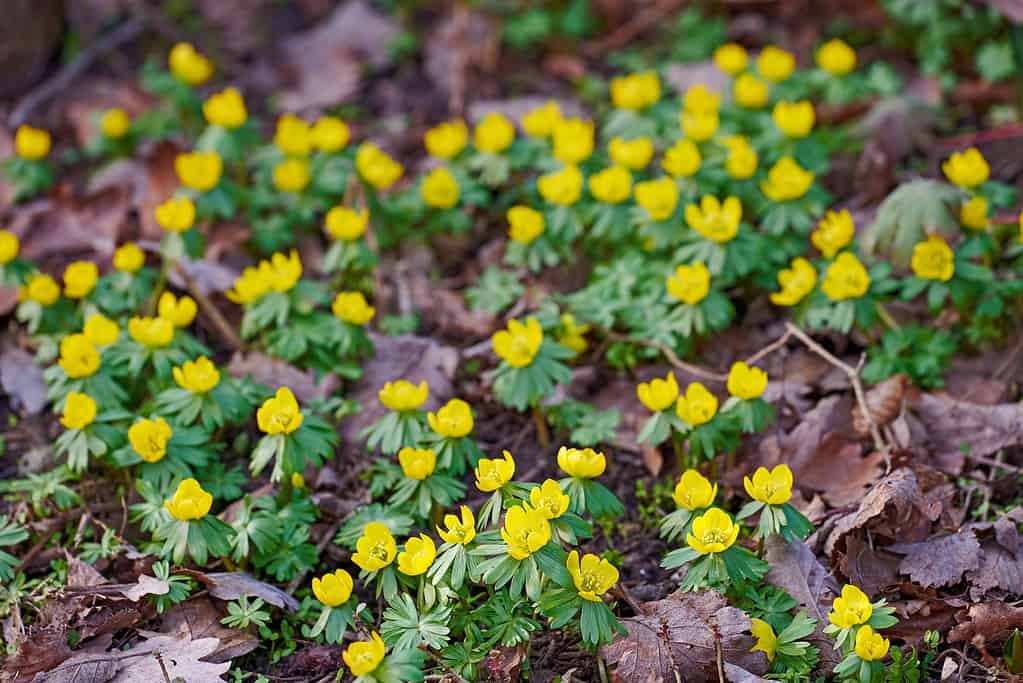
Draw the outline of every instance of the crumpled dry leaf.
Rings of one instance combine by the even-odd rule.
[[[1002,639],[1011,629],[1023,627],[1023,606],[1011,605],[1001,601],[995,601],[972,605],[956,616],[960,623],[949,632],[949,643],[967,642],[979,648],[984,648],[988,641]]]
[[[976,570],[968,572],[966,577],[970,585],[971,596],[976,600],[993,591],[1015,594],[1023,593],[1023,543],[1017,529],[1017,524],[1020,520],[1020,508],[1015,508],[991,525],[972,525],[980,533],[993,531],[993,538],[988,537],[981,540],[981,553],[979,565]]]
[[[867,410],[875,425],[879,427],[886,426],[898,417],[902,410],[903,400],[907,389],[910,385],[909,378],[903,374],[897,374],[866,391],[865,399]],[[853,425],[860,436],[869,436],[871,432],[871,425],[858,404],[852,407]]]
[[[123,187],[112,187],[80,198],[70,197],[66,192],[55,197],[42,199],[18,206],[8,227],[21,241],[21,257],[38,263],[50,256],[69,260],[79,253],[103,263],[108,261],[126,223],[131,204],[131,193]]]
[[[47,392],[41,369],[30,354],[17,347],[11,347],[0,353],[0,386],[8,396],[14,409],[29,415],[39,414],[47,403]]]
[[[110,683],[152,683],[156,681],[165,680],[163,670],[172,681],[177,677],[189,682],[194,681],[217,681],[230,669],[230,663],[213,663],[202,660],[217,650],[219,643],[218,638],[204,638],[193,640],[185,636],[170,636],[158,635],[152,637],[128,651],[115,654],[123,664],[117,675],[112,679]],[[163,668],[157,658],[157,652],[162,660]],[[151,652],[153,656],[138,656]]]
[[[721,594],[713,590],[696,593],[675,593],[662,600],[645,604],[646,614],[622,620],[621,624],[628,629],[628,635],[617,637],[613,643],[600,649],[607,664],[616,665],[615,680],[630,683],[680,680],[695,682],[717,680],[717,652],[719,648],[723,660],[755,674],[767,671],[767,661],[763,653],[749,651],[755,642],[749,631],[751,623],[749,617],[739,609],[729,606]]]
[[[933,537],[918,543],[906,543],[889,546],[888,550],[905,555],[898,569],[900,573],[909,576],[911,580],[926,588],[946,586],[958,583],[966,572],[975,571],[980,567],[980,545],[974,532],[967,528],[955,534]]]
[[[298,601],[289,594],[278,588],[257,579],[243,572],[215,572],[207,573],[195,571],[187,571],[188,575],[203,583],[210,595],[222,600],[229,601],[237,599],[243,596],[258,597],[270,604],[294,612],[298,607]]]
[[[926,429],[929,439],[928,448],[937,459],[957,459],[962,462],[963,455],[961,449],[965,444],[970,454],[985,457],[1005,448],[1023,443],[1023,404],[1013,403],[986,406],[957,400],[945,395],[924,393],[920,395],[913,405],[914,410]]]
[[[250,652],[258,647],[259,639],[253,634],[243,630],[227,628],[219,622],[224,613],[217,608],[209,598],[199,597],[176,605],[165,614],[161,623],[161,633],[191,640],[207,638],[215,638],[220,642],[215,650],[203,659],[213,663],[227,662]]]

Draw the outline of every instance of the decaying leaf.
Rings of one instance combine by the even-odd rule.
[[[28,415],[38,414],[47,403],[46,386],[43,379],[42,371],[32,356],[20,348],[13,347],[5,350],[0,355],[0,385],[9,398],[14,408]]]
[[[257,351],[237,352],[232,356],[227,368],[231,375],[239,378],[250,377],[256,382],[274,389],[280,386],[288,386],[300,401],[311,401],[325,398],[334,392],[339,386],[339,380],[336,375],[330,374],[318,380],[313,370],[302,371],[285,361],[271,357]]]
[[[966,572],[978,570],[980,562],[980,545],[972,530],[966,528],[955,534],[933,537],[918,543],[889,545],[889,550],[906,555],[899,566],[899,572],[909,576],[911,580],[926,588],[952,585],[959,582]]]
[[[1023,404],[1011,403],[987,406],[956,400],[945,395],[921,394],[912,407],[927,430],[930,451],[937,458],[957,458],[961,461],[963,456],[962,449],[966,448],[969,454],[985,457],[1005,448],[1023,443]]]
[[[161,625],[162,634],[193,640],[215,638],[219,641],[217,648],[203,659],[215,663],[227,662],[250,652],[258,647],[259,641],[255,635],[245,630],[227,628],[220,623],[223,613],[209,598],[199,597],[176,605],[164,615]]]
[[[878,427],[885,426],[898,417],[902,410],[903,397],[910,383],[908,376],[898,373],[870,389],[865,396],[867,409],[870,417]],[[854,427],[861,436],[868,436],[871,432],[870,422],[860,409],[859,405],[855,405],[852,410]]]
[[[211,596],[227,601],[238,599],[243,596],[258,597],[270,604],[291,611],[297,610],[298,602],[292,596],[280,589],[257,579],[247,574],[239,572],[207,573],[192,571],[187,573],[205,585]]]
[[[195,640],[179,637],[158,635],[145,641],[126,652],[116,654],[123,664],[118,673],[110,683],[153,683],[164,679],[164,672],[173,681],[177,676],[185,681],[217,681],[230,669],[230,663],[211,663],[202,660],[218,649],[219,643],[218,638],[203,638]],[[158,661],[157,654],[163,662]]]
[[[957,616],[960,623],[949,633],[949,643],[967,642],[979,648],[983,648],[987,642],[1003,638],[1013,629],[1023,627],[1023,606],[1011,605],[1001,601],[973,604]]]

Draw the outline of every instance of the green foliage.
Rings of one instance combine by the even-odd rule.
[[[868,349],[868,361],[862,372],[863,380],[870,384],[877,384],[896,374],[902,373],[908,376],[916,386],[927,389],[944,386],[944,372],[957,347],[957,343],[954,337],[946,331],[915,325],[886,330],[879,344]]]

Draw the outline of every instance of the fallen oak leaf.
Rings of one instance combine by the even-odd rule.
[[[965,573],[978,570],[980,563],[980,543],[971,529],[964,529],[955,534],[933,537],[918,543],[897,544],[888,546],[887,550],[906,555],[898,567],[899,573],[907,575],[914,582],[926,588],[942,587],[959,583]]]
[[[293,612],[298,609],[298,601],[283,590],[259,580],[243,572],[235,572],[207,573],[194,570],[177,570],[173,573],[190,576],[205,586],[210,595],[222,600],[229,601],[237,599],[244,596],[261,598],[271,605]]]
[[[148,639],[141,644],[125,652],[116,653],[122,666],[110,683],[149,683],[169,679],[173,681],[178,678],[186,682],[217,681],[230,669],[230,663],[213,663],[202,660],[216,651],[220,643],[217,638],[204,638],[193,640],[183,637],[158,635]]]
[[[208,597],[198,597],[176,605],[164,615],[161,624],[161,633],[151,635],[169,635],[194,640],[213,637],[219,640],[218,648],[205,657],[205,661],[216,663],[226,662],[249,653],[258,647],[259,639],[253,634],[247,631],[225,627],[220,622],[223,614]]]
[[[1023,627],[1023,606],[1011,605],[1001,601],[973,604],[958,614],[959,624],[953,628],[949,634],[949,643],[967,642],[981,649],[990,641],[999,639],[1013,629]]]
[[[1023,404],[1011,403],[988,406],[959,401],[945,395],[921,394],[912,407],[926,428],[931,452],[937,458],[957,459],[961,466],[964,453],[984,458],[1005,448],[1023,443]]]

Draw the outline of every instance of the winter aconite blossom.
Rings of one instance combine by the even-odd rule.
[[[619,204],[627,200],[632,195],[632,176],[628,169],[622,166],[611,166],[590,176],[589,181],[590,191],[594,198],[605,204]]]
[[[740,529],[739,525],[734,523],[727,513],[718,508],[711,508],[693,521],[691,530],[687,535],[686,539],[688,546],[703,555],[720,553],[726,550],[734,544],[738,536]]]
[[[435,158],[449,160],[457,156],[466,146],[468,142],[468,129],[464,121],[458,119],[444,122],[426,131],[424,135],[424,145],[428,153]]]
[[[459,438],[467,436],[472,430],[474,426],[474,421],[471,409],[468,403],[455,397],[435,412],[430,412],[427,416],[428,424],[435,433],[445,438]]]
[[[687,386],[686,392],[677,399],[676,408],[676,413],[678,417],[690,426],[697,427],[710,421],[717,414],[718,400],[702,383],[694,382]]]
[[[812,130],[815,120],[815,112],[812,102],[804,100],[797,102],[791,102],[781,101],[776,104],[772,113],[773,122],[786,137],[796,139],[806,137]]]
[[[870,618],[873,612],[873,607],[869,597],[860,589],[856,585],[846,584],[841,591],[841,595],[833,600],[832,610],[829,614],[829,622],[840,628],[850,628],[866,623]]]
[[[659,101],[661,94],[661,88],[659,79],[655,71],[645,71],[612,78],[610,85],[610,91],[612,102],[615,108],[633,111],[640,111],[651,106]]]
[[[406,380],[388,381],[378,393],[378,397],[382,404],[390,410],[398,412],[405,412],[418,409],[429,397],[429,386],[425,380],[416,385]]]
[[[911,267],[914,274],[923,279],[947,282],[953,277],[955,269],[953,252],[946,241],[938,235],[931,235],[925,240],[915,245],[911,259]]]
[[[633,170],[641,170],[649,164],[654,152],[654,146],[652,140],[647,137],[640,137],[629,140],[616,136],[608,143],[608,152],[614,164]]]
[[[308,186],[311,180],[311,174],[309,162],[305,159],[289,158],[275,165],[272,172],[272,177],[275,188],[283,192],[300,193]]]
[[[18,256],[20,249],[20,242],[17,236],[13,233],[7,230],[0,230],[0,266],[6,265],[14,260]]]
[[[511,453],[505,449],[502,459],[492,458],[483,458],[478,461],[475,469],[476,487],[483,492],[492,492],[499,489],[511,480],[515,472],[515,461]]]
[[[778,275],[778,280],[781,290],[770,295],[770,299],[774,304],[782,306],[795,306],[814,290],[817,280],[816,270],[808,260],[802,257],[796,257],[791,263],[789,267],[780,271]]]
[[[760,397],[766,389],[768,382],[768,374],[760,368],[750,366],[741,361],[733,364],[730,370],[727,380],[727,388],[731,396],[744,400],[752,400]]]
[[[432,448],[421,448],[403,447],[398,454],[398,459],[404,475],[410,479],[421,481],[433,474],[436,464],[436,455]]]
[[[354,676],[362,676],[371,673],[377,669],[383,661],[386,654],[386,647],[383,641],[376,632],[372,632],[369,641],[353,641],[342,653],[343,660]]]
[[[312,579],[312,588],[314,596],[325,606],[331,608],[337,607],[348,601],[354,587],[354,582],[350,574],[345,569],[338,569],[333,572]]]
[[[388,190],[404,174],[404,167],[374,144],[366,142],[360,145],[356,153],[355,165],[360,176],[371,186],[378,191]]]
[[[468,506],[462,505],[460,509],[460,517],[453,514],[447,514],[444,518],[444,528],[438,526],[436,530],[444,542],[452,544],[466,545],[476,538],[475,517],[472,511]]]
[[[369,304],[362,292],[338,292],[332,304],[332,311],[338,319],[350,324],[360,326],[365,325],[372,320],[375,314],[375,308]]]
[[[861,297],[869,290],[871,279],[865,267],[853,253],[847,251],[841,253],[828,267],[821,285],[821,289],[828,298],[834,301],[841,301]]]
[[[493,154],[499,154],[508,148],[514,140],[515,134],[514,124],[503,114],[496,112],[491,112],[482,118],[476,126],[473,132],[473,138],[476,148],[482,152]]]
[[[647,383],[640,383],[637,387],[637,395],[642,404],[651,411],[657,413],[668,409],[674,405],[679,393],[679,388],[673,372],[669,370],[664,379],[656,378]]]
[[[669,295],[682,302],[689,305],[695,305],[702,301],[710,291],[710,273],[705,264],[701,262],[696,262],[691,265],[680,265],[676,267],[675,272],[668,277],[666,286]]]
[[[191,324],[195,318],[198,310],[195,300],[186,295],[179,297],[168,291],[162,294],[158,302],[158,315],[162,318],[169,320],[178,328],[184,328]]]
[[[182,42],[174,45],[169,54],[168,62],[171,73],[180,81],[188,85],[195,86],[201,85],[211,77],[213,72],[213,65],[208,59],[197,51],[191,44]]]
[[[578,551],[572,549],[566,560],[566,567],[580,597],[589,601],[600,602],[603,595],[612,588],[619,578],[619,572],[609,561],[589,552],[580,558]]]
[[[204,490],[195,478],[189,478],[181,481],[171,499],[164,501],[164,506],[174,519],[181,521],[191,521],[200,519],[206,516],[211,508],[213,500],[212,494]]]
[[[718,487],[716,483],[712,484],[707,478],[694,469],[687,469],[681,476],[679,481],[674,488],[673,499],[678,506],[691,512],[707,508],[712,505],[717,493]]]
[[[704,111],[683,111],[680,115],[680,120],[683,133],[686,137],[697,142],[704,142],[712,138],[719,128],[720,122],[719,112],[715,110],[706,110]]]
[[[157,224],[166,231],[176,233],[184,232],[194,225],[196,214],[196,208],[191,199],[185,196],[179,196],[167,200],[156,207],[154,213]]]
[[[981,185],[988,180],[990,169],[989,164],[979,150],[972,146],[965,151],[953,153],[942,165],[942,169],[945,175],[950,182],[964,189],[971,190]]]
[[[742,206],[738,198],[732,196],[728,197],[722,202],[712,195],[704,195],[698,205],[694,203],[687,204],[684,211],[686,221],[692,229],[707,239],[719,243],[725,243],[734,239],[738,232],[742,214]]]
[[[363,570],[370,572],[377,571],[390,565],[394,560],[397,554],[397,544],[387,525],[381,522],[369,522],[364,527],[362,536],[356,541],[356,551],[351,558],[353,562]]]
[[[592,479],[601,476],[606,468],[606,457],[603,453],[590,448],[571,448],[563,446],[558,450],[557,461],[559,468],[571,477],[582,479]]]
[[[840,211],[829,211],[819,221],[817,227],[811,234],[811,242],[821,253],[826,258],[831,259],[851,242],[855,234],[855,226],[851,215],[847,208]]]
[[[814,173],[803,169],[792,157],[784,156],[768,171],[768,176],[760,185],[762,192],[770,199],[777,202],[783,202],[801,198],[807,193],[814,181]]]
[[[243,125],[247,119],[247,112],[245,103],[239,91],[235,88],[229,87],[218,93],[212,95],[203,103],[203,114],[209,123],[227,129],[234,129]]]
[[[751,618],[751,633],[756,640],[755,644],[750,650],[750,652],[763,651],[769,661],[773,661],[777,652],[778,642],[778,638],[771,626],[764,620],[757,618]]]
[[[594,138],[595,134],[594,123],[588,120],[573,118],[571,119],[564,119],[555,126],[552,137],[553,147],[553,156],[566,165],[578,164],[586,160],[592,155],[595,143]]]
[[[100,129],[103,136],[108,139],[115,140],[122,138],[127,134],[131,123],[130,118],[126,112],[121,107],[115,107],[105,111],[100,118]]]
[[[732,86],[733,97],[740,106],[749,109],[761,109],[769,102],[769,85],[765,80],[751,73],[744,73],[737,77]]]
[[[508,232],[509,239],[522,244],[529,244],[543,234],[545,227],[543,214],[527,206],[517,205],[508,209],[506,216],[509,225]]]
[[[661,164],[662,169],[674,178],[687,178],[692,176],[700,169],[702,162],[702,155],[694,142],[685,138],[681,138],[665,151]]]
[[[713,61],[718,68],[726,73],[735,76],[741,73],[747,68],[748,62],[748,55],[746,49],[742,46],[736,43],[727,43],[718,47],[713,54]]]
[[[85,334],[78,333],[65,336],[60,342],[58,363],[68,377],[72,379],[79,379],[91,376],[99,369],[101,362],[100,354],[93,342]]]
[[[421,533],[419,537],[410,538],[406,541],[404,550],[397,555],[397,562],[399,571],[408,576],[418,576],[427,572],[436,558],[436,546],[432,538],[425,534]]]
[[[202,356],[194,360],[185,361],[182,365],[172,369],[173,378],[178,386],[193,394],[198,395],[206,394],[218,385],[220,381],[220,372],[214,363],[207,357]]]
[[[118,247],[115,251],[113,256],[112,263],[115,269],[119,272],[132,274],[137,272],[142,268],[145,263],[145,254],[141,248],[133,242],[127,242]]]
[[[989,204],[987,199],[981,196],[974,196],[960,206],[960,221],[964,227],[974,230],[985,230],[989,224],[988,214],[989,208]]]
[[[129,334],[133,341],[149,349],[158,349],[167,347],[173,340],[175,328],[173,322],[163,317],[142,317],[136,316],[129,320],[128,328]]]
[[[574,204],[580,199],[584,185],[584,178],[578,167],[573,165],[567,165],[559,170],[544,174],[537,179],[537,189],[544,200],[552,204],[563,206],[570,206]]]
[[[675,211],[678,201],[678,190],[674,181],[668,177],[663,177],[658,179],[640,182],[635,185],[635,197],[637,204],[644,209],[651,220],[660,221],[670,218]]]
[[[854,70],[856,66],[857,58],[855,50],[842,40],[835,38],[823,44],[817,51],[815,56],[817,65],[822,69],[835,76],[843,76]]]
[[[880,660],[885,658],[888,653],[890,646],[890,641],[874,631],[869,625],[865,625],[857,631],[855,642],[855,652],[860,659],[867,662]]]
[[[550,541],[551,535],[550,525],[546,517],[540,512],[524,504],[515,506],[507,510],[504,524],[500,531],[501,535],[507,546],[507,551],[510,556],[517,560],[525,559],[542,548]]]
[[[94,344],[98,347],[106,346],[115,343],[120,335],[120,328],[116,322],[97,312],[88,316],[83,327],[83,334]]]
[[[72,391],[66,396],[62,416],[59,421],[65,428],[80,430],[92,424],[97,414],[97,405],[94,399],[86,394]]]
[[[754,500],[772,505],[781,505],[787,503],[792,497],[793,474],[790,468],[784,464],[780,464],[769,470],[764,467],[758,468],[754,473],[753,477],[744,477],[744,487],[748,495]]]
[[[292,391],[286,387],[280,387],[273,397],[266,399],[257,412],[257,423],[260,430],[268,435],[289,434],[298,429],[304,421],[304,416]]]
[[[525,133],[530,137],[543,138],[549,137],[553,132],[556,126],[563,118],[559,103],[555,100],[548,100],[543,104],[528,111],[522,116],[520,122]]]
[[[35,128],[24,123],[17,130],[15,137],[15,152],[20,158],[33,161],[45,158],[49,153],[51,146],[51,137],[49,132],[44,130]]]
[[[568,348],[578,354],[585,352],[588,347],[588,343],[584,335],[592,328],[589,324],[582,324],[578,323],[572,314],[567,312],[562,314],[559,318],[560,326],[560,331],[557,339],[559,344]]]
[[[92,261],[74,261],[66,267],[63,275],[65,296],[72,299],[81,299],[87,297],[95,288],[99,275],[98,266]]]
[[[768,45],[759,54],[756,62],[757,70],[761,76],[770,81],[777,83],[785,80],[794,72],[796,65],[794,54],[772,45]]]
[[[428,206],[439,209],[449,209],[457,205],[460,194],[459,184],[452,173],[445,167],[438,167],[429,172],[423,179],[420,190],[421,199]]]
[[[740,136],[730,136],[723,141],[728,152],[725,164],[725,170],[729,177],[735,180],[745,180],[751,178],[757,170],[759,162],[758,155],[747,138]]]
[[[20,301],[33,301],[45,307],[53,305],[60,297],[61,289],[55,280],[47,274],[41,273],[36,273],[27,277],[25,284],[20,287],[18,291]]]
[[[158,417],[153,419],[141,419],[134,423],[128,430],[128,439],[135,453],[144,461],[148,463],[154,463],[163,459],[167,451],[167,445],[173,434],[172,428],[164,418]]]
[[[508,365],[515,368],[521,368],[529,366],[536,356],[543,342],[543,331],[538,321],[534,318],[530,317],[523,323],[517,320],[510,320],[506,329],[495,332],[492,337],[492,344],[494,352]]]
[[[357,210],[343,206],[335,206],[328,211],[325,218],[325,226],[327,233],[336,240],[348,242],[359,239],[365,233],[369,223],[369,212],[365,209]]]
[[[332,153],[340,151],[348,144],[350,137],[350,130],[348,125],[341,119],[331,116],[321,116],[312,127],[310,132],[313,146],[324,153]]]
[[[569,507],[570,499],[563,491],[559,483],[552,479],[547,479],[541,485],[534,488],[530,491],[529,501],[532,508],[538,511],[549,520],[556,519],[565,513]]]
[[[196,151],[192,152],[179,154],[175,160],[175,169],[181,183],[187,187],[199,192],[206,192],[216,187],[220,181],[223,170],[223,162],[219,154],[213,151]]]

